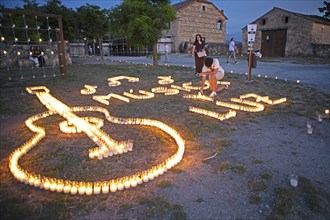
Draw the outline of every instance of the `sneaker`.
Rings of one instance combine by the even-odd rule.
[[[212,98],[216,96],[218,94],[216,92],[212,92],[209,96],[209,97],[213,97]]]
[[[238,64],[238,61],[235,61],[235,64]]]

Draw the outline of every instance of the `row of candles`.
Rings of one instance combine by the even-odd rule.
[[[126,97],[113,93],[111,93],[105,96],[93,96],[93,99],[103,104],[108,105],[111,103],[108,100],[113,97],[114,98],[115,98],[128,103],[129,101],[130,103],[130,99]]]
[[[115,76],[117,77],[112,77],[107,79],[108,81],[108,85],[112,87],[113,87],[121,85],[121,82],[118,80],[122,80],[125,79],[129,81],[130,82],[138,82],[139,80],[139,78],[137,77],[120,76]]]
[[[229,112],[223,114],[212,111],[211,111],[204,109],[190,106],[189,109],[189,111],[199,114],[203,115],[217,119],[221,121],[234,117],[236,117],[236,111],[232,110],[229,110]]]
[[[96,92],[97,86],[88,85],[84,85],[84,87],[85,88],[81,89],[81,94],[86,95],[94,94]]]
[[[112,116],[107,110],[101,107],[93,106],[74,107],[70,108],[53,97],[49,94],[49,90],[45,87],[28,87],[27,91],[32,94],[36,94],[40,100],[50,111],[35,115],[26,120],[26,124],[29,129],[37,133],[36,135],[13,152],[11,154],[9,158],[9,168],[15,178],[22,182],[47,190],[74,194],[87,195],[114,192],[136,186],[153,179],[163,174],[181,161],[184,153],[185,141],[175,129],[159,121],[141,118],[120,118]],[[92,117],[80,118],[72,112],[93,111],[103,113],[108,121],[119,124],[137,124],[155,127],[162,130],[172,137],[176,142],[178,146],[177,152],[160,164],[154,166],[149,169],[136,173],[130,176],[104,181],[87,182],[81,181],[74,181],[56,178],[47,177],[40,174],[30,173],[19,166],[18,161],[23,156],[43,138],[47,135],[44,128],[34,125],[35,121],[58,113],[68,121],[60,123],[60,127],[64,128],[65,132],[84,132],[100,147],[92,149],[95,158],[97,150],[100,150],[97,155],[98,159],[103,150],[105,146],[111,146],[110,152],[114,154],[120,153],[117,146],[125,147],[127,144],[127,149],[118,148],[124,151],[132,150],[133,144],[132,140],[120,142],[116,142],[109,137],[104,139],[98,135],[108,135],[97,130],[104,124],[99,119]],[[68,129],[74,125],[77,129]],[[107,156],[111,156],[108,151]],[[91,156],[91,150],[88,155]],[[110,143],[106,142],[110,140]]]

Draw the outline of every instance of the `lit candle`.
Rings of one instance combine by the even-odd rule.
[[[94,187],[94,194],[100,194],[101,188],[101,183],[99,182],[95,182],[94,185],[93,189]]]
[[[155,177],[153,172],[152,171],[148,173],[149,180],[153,180]]]
[[[86,190],[86,187],[84,182],[80,182],[79,185],[78,191],[80,195],[81,195],[85,194]]]
[[[124,188],[124,186],[121,180],[119,180],[117,184],[117,189],[119,190],[123,190]]]
[[[50,189],[52,191],[56,191],[57,185],[57,184],[55,180],[51,180]]]
[[[146,173],[144,173],[142,177],[143,182],[148,182],[149,180],[148,174]]]
[[[64,193],[69,193],[71,190],[71,186],[70,181],[65,181],[64,187],[63,190]]]
[[[92,195],[93,193],[93,184],[89,182],[89,183],[86,184],[86,195]]]
[[[109,183],[105,181],[103,182],[102,183],[102,193],[107,194],[105,193],[109,193]]]
[[[115,181],[111,181],[110,186],[110,191],[112,192],[116,192],[117,190],[117,185]]]
[[[48,178],[46,178],[44,182],[43,180],[43,187],[45,190],[49,190],[50,187],[50,183]]]
[[[134,176],[130,181],[131,188],[132,187],[136,187],[137,185],[137,181]]]
[[[124,182],[124,186],[126,189],[130,188],[131,184],[130,180],[127,178],[125,178]]]
[[[77,184],[76,182],[73,182],[71,187],[70,192],[72,194],[77,194],[78,191]]]
[[[56,191],[58,192],[62,192],[63,191],[64,183],[63,185],[63,180],[59,180],[56,187]]]

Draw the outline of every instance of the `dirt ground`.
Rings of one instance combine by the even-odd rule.
[[[317,112],[329,107],[330,95],[305,85],[261,79],[247,83],[242,75],[228,74],[224,80],[232,82],[230,88],[217,97],[218,100],[226,100],[244,93],[254,92],[276,98],[286,95],[289,99],[287,103],[272,106],[266,105],[266,110],[262,113],[239,112],[235,118],[219,121],[203,116],[197,116],[187,111],[189,105],[199,105],[213,109],[210,103],[197,104],[180,96],[165,97],[159,94],[153,104],[133,103],[129,105],[116,102],[107,107],[112,114],[124,117],[144,117],[153,118],[172,125],[181,132],[187,142],[184,157],[181,163],[160,177],[132,189],[93,197],[65,195],[42,190],[17,182],[10,173],[8,167],[8,157],[11,152],[22,144],[32,133],[24,126],[24,120],[33,115],[46,110],[35,97],[24,92],[24,87],[39,84],[31,81],[14,85],[2,83],[1,92],[1,141],[0,154],[1,162],[0,191],[1,219],[193,219],[330,219],[330,213],[330,147],[330,118],[324,115],[322,122],[317,121]],[[65,82],[59,80],[42,82],[50,88],[54,96],[71,105],[95,105],[95,101],[80,97],[79,90],[86,84],[97,84],[99,94],[106,94],[108,87],[101,84],[110,76],[123,74],[140,76],[143,86],[149,88],[157,86],[157,76],[170,75],[181,83],[189,79],[196,85],[199,79],[190,74],[190,69],[177,67],[154,69],[133,65],[114,63],[100,65],[102,61],[85,66],[77,62],[70,67],[71,75]],[[132,135],[137,138],[137,145],[144,151],[150,153],[151,160],[138,155],[128,162],[121,156],[117,161],[124,164],[101,163],[105,176],[118,169],[119,174],[127,175],[127,168],[135,162],[142,167],[152,160],[164,157],[172,152],[175,145],[166,135],[150,130],[132,130],[120,127],[113,130],[110,126],[103,128],[109,132],[120,133],[119,137],[124,139]],[[90,163],[86,158],[79,162],[79,153],[70,149],[70,159],[83,164],[71,172],[61,167],[52,167],[53,161],[67,159],[62,153],[72,146],[89,145],[88,141],[82,136],[71,139],[62,135],[63,140],[55,139],[57,143],[51,142],[52,149],[43,156],[36,157],[40,152],[34,152],[21,162],[30,169],[37,169],[41,165],[46,166],[48,174],[80,177],[82,167],[98,177],[100,164],[89,164],[92,168],[85,167]],[[289,184],[292,173],[297,176],[298,186],[294,187]],[[312,135],[307,133],[307,122],[311,123],[313,130]],[[55,118],[42,124],[60,121]],[[39,143],[43,149],[49,142]],[[28,159],[36,160],[28,166]],[[61,135],[55,131],[49,135]],[[141,139],[148,139],[150,143],[146,143]]]

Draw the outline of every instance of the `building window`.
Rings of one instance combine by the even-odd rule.
[[[222,30],[222,21],[220,20],[218,20],[217,27],[218,30]]]
[[[285,23],[288,23],[289,19],[289,17],[287,15],[285,18]]]
[[[261,24],[264,25],[266,24],[266,19],[262,19]]]
[[[202,11],[206,11],[206,6],[204,5],[201,6]]]

